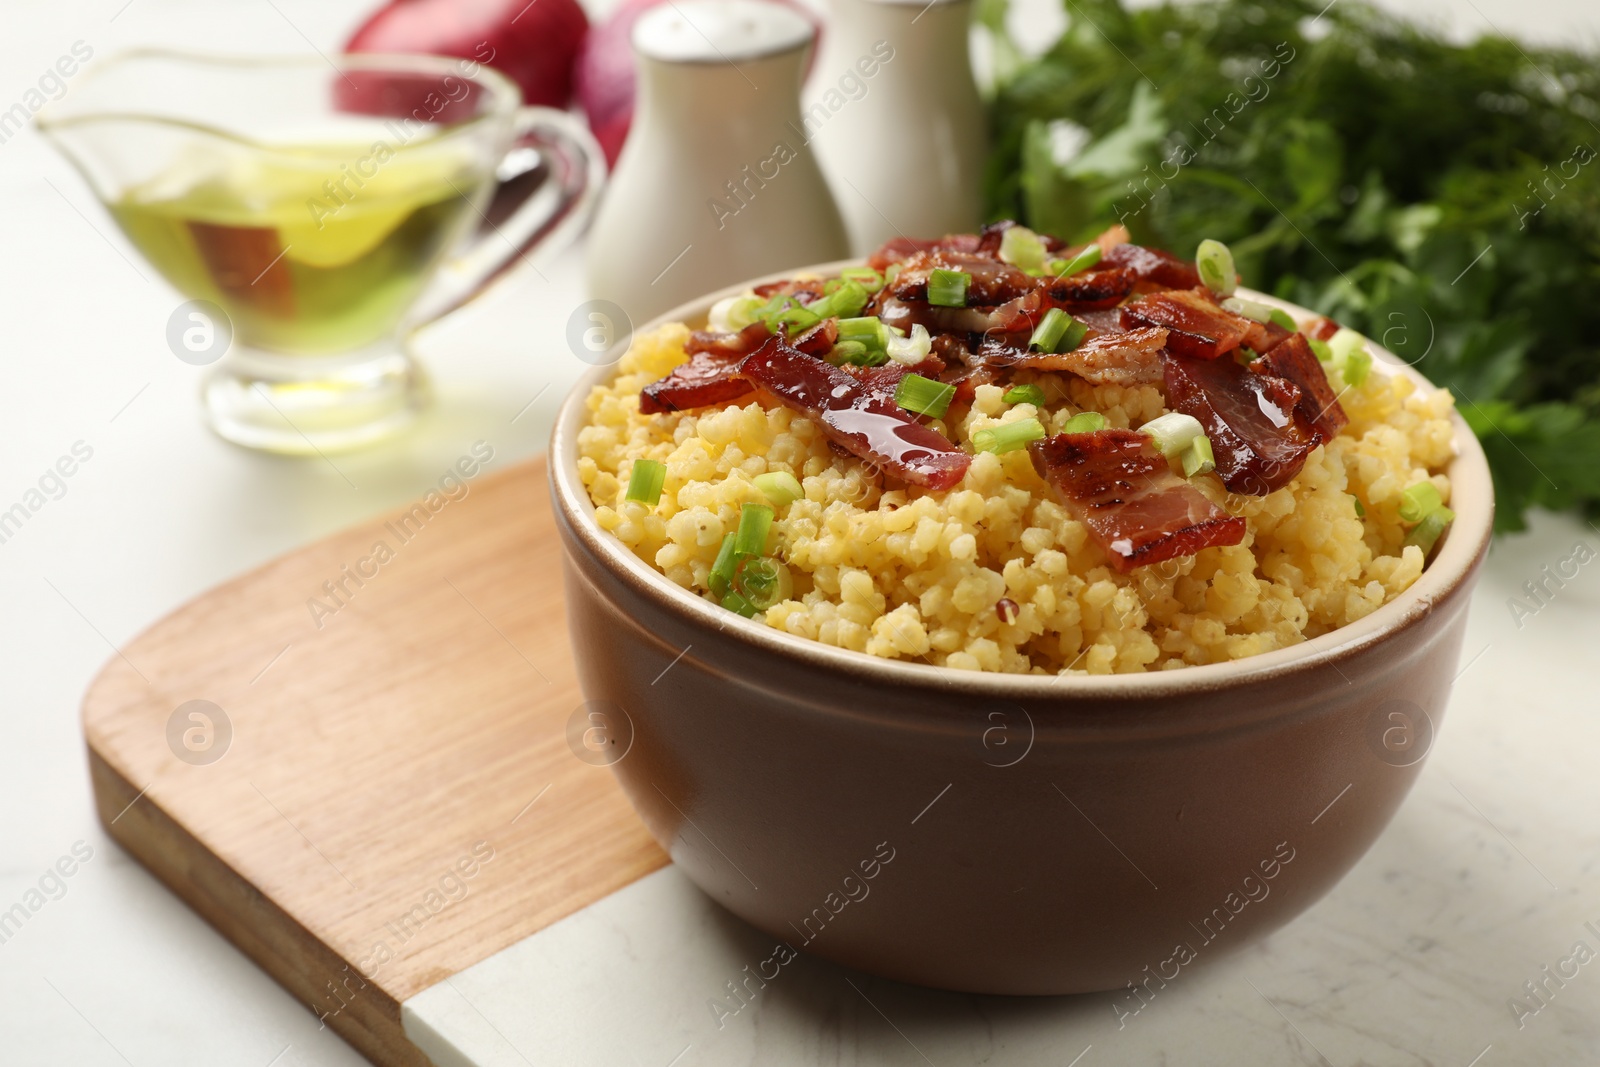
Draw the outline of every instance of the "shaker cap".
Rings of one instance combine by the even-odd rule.
[[[791,51],[811,41],[815,34],[811,23],[792,8],[769,0],[680,0],[651,8],[636,20],[631,36],[634,49],[642,56],[666,62],[728,64]]]

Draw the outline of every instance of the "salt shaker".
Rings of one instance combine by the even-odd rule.
[[[974,230],[982,220],[982,175],[987,141],[982,103],[972,75],[969,47],[970,0],[830,0],[830,18],[820,57],[805,88],[802,126],[832,185],[848,228],[853,254],[866,254],[894,235],[921,238]]]
[[[634,123],[593,226],[589,242],[587,270],[591,296],[618,303],[636,325],[695,297],[755,276],[842,258],[849,249],[844,223],[804,133],[799,106],[800,82],[815,32],[808,20],[787,7],[757,0],[682,0],[648,10],[633,27],[632,43],[639,62],[638,100]]]

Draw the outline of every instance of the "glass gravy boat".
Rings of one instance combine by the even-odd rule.
[[[554,109],[521,106],[519,90],[508,79],[474,61],[434,57],[366,55],[248,59],[142,49],[107,60],[37,118],[38,126],[80,171],[129,240],[189,302],[174,310],[167,339],[179,359],[213,366],[202,388],[207,421],[221,437],[248,447],[299,454],[348,449],[379,440],[406,426],[426,403],[426,379],[405,344],[411,333],[467,302],[532,249],[565,245],[586,223],[604,174],[603,159],[582,124]]]

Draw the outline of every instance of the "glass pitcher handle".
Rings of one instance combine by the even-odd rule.
[[[547,253],[565,248],[587,225],[605,178],[604,155],[583,123],[564,111],[528,105],[516,112],[512,144],[497,167],[495,194],[481,210],[480,224],[464,250],[443,265],[431,289],[408,322],[408,332],[423,328],[472,301],[497,279],[536,250]]]

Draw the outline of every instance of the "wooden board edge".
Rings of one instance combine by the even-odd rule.
[[[352,964],[320,942],[301,924],[227,865],[140,791],[89,745],[89,767],[98,815],[108,834],[222,935],[304,1005],[329,1002],[334,986],[346,990],[351,1000],[341,1011],[323,1017],[324,1023],[373,1063],[401,1067],[434,1067],[432,1061],[404,1036],[399,1003],[374,983],[362,980]]]

